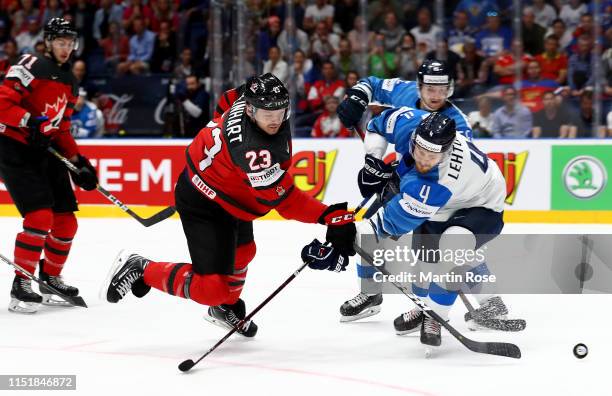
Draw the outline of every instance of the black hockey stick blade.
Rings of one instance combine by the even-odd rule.
[[[97,190],[109,200],[130,216],[135,219],[141,224],[146,227],[149,227],[162,221],[168,218],[173,215],[176,211],[175,207],[173,206],[166,207],[166,208],[148,218],[143,218],[134,212],[127,206],[112,194],[98,184]]]
[[[469,339],[464,336],[444,320],[442,320],[441,324],[456,338],[465,346],[470,350],[474,352],[499,356],[520,359],[521,357],[521,352],[519,347],[515,344],[499,342],[482,342]],[[436,316],[430,315],[437,320],[442,318]]]
[[[492,342],[484,343],[486,347],[486,351],[482,351],[481,353],[485,353],[493,355],[502,356],[519,359],[521,358],[521,352],[518,346],[510,343]],[[481,345],[474,345],[473,348],[481,348]],[[476,350],[474,349],[470,348],[472,350]]]
[[[13,262],[1,254],[0,255],[0,260],[11,266],[19,271],[31,280],[32,280],[38,284],[42,292],[46,292],[57,296],[74,306],[77,306],[87,308],[85,301],[79,296],[68,296],[55,289],[39,279],[35,276],[31,274],[27,271],[17,264]]]
[[[173,206],[169,206],[157,213],[148,218],[140,218],[140,222],[146,227],[148,227],[158,223],[170,217],[176,213],[176,208]]]
[[[148,218],[143,218],[138,215],[112,194],[100,185],[97,185],[96,190],[106,197],[110,201],[126,213],[135,219],[145,227],[149,227],[162,221],[168,218],[174,214],[177,210],[172,206],[168,207]],[[80,171],[77,167],[53,148],[49,146],[48,151],[62,162],[63,162],[70,171],[78,175]]]
[[[187,372],[197,364],[209,355],[228,339],[232,335],[256,314],[291,282],[293,281],[310,262],[305,262],[297,269],[276,289],[263,301],[237,324],[222,338],[205,353],[195,361],[188,359],[180,363],[178,367],[181,372]]]
[[[190,370],[195,364],[193,360],[189,359],[188,359],[179,364],[179,366],[178,367],[181,372],[186,372]]]
[[[82,297],[78,296],[69,296],[65,295],[54,288],[48,285],[44,281],[39,280],[32,276],[31,279],[38,283],[41,290],[44,289],[44,291],[57,296],[68,302],[74,306],[82,307],[86,308],[88,307]]]

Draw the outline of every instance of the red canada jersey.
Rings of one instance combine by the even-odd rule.
[[[10,67],[0,88],[0,132],[25,144],[29,132],[23,123],[24,116],[29,113],[31,117],[46,117],[47,121],[42,124],[43,132],[51,135],[53,144],[69,159],[78,153],[78,148],[70,132],[70,119],[78,93],[78,86],[69,64],[59,65],[49,57],[27,54],[22,56],[16,64]]]
[[[283,217],[311,223],[317,222],[327,206],[321,203],[295,187],[291,176],[288,171],[291,164],[292,153],[291,136],[288,122],[284,122],[276,135],[268,135],[257,126],[246,113],[246,103],[244,97],[240,97],[223,116],[215,119],[202,129],[188,147],[186,155],[188,173],[192,184],[205,196],[220,204],[227,212],[240,219],[249,221],[265,215],[272,209],[276,209]]]

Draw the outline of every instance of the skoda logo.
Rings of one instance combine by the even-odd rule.
[[[589,199],[595,196],[603,190],[607,182],[607,173],[605,168],[599,160],[591,156],[580,156],[572,159],[565,167],[563,171],[563,179],[565,187],[570,194],[580,199]]]

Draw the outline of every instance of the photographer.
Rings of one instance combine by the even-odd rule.
[[[171,83],[169,88],[165,113],[164,133],[177,137],[194,137],[198,132],[210,118],[209,106],[210,102],[210,98],[196,75],[191,75],[186,77],[183,83],[176,85]]]

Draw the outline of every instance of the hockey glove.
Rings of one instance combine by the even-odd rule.
[[[96,189],[98,183],[98,179],[95,168],[91,164],[87,158],[79,154],[78,159],[75,165],[79,170],[79,174],[71,173],[73,182],[85,190],[90,191]]]
[[[311,243],[307,245],[302,249],[301,255],[303,262],[309,262],[308,266],[313,269],[320,270],[327,270],[337,272],[345,271],[349,261],[347,256],[341,253],[335,248],[331,246],[326,246],[316,239],[314,239]]]
[[[365,111],[368,104],[368,97],[363,91],[351,88],[347,90],[345,99],[340,104],[338,107],[337,112],[339,118],[346,128],[351,128],[357,126]]]
[[[396,195],[400,192],[399,188],[400,180],[398,174],[394,172],[391,178],[385,185],[382,190],[377,196],[376,200],[370,205],[364,214],[363,218],[368,219],[372,217],[375,212],[376,212],[388,202]]]
[[[353,245],[356,235],[356,230],[354,222],[354,213],[347,211],[347,202],[330,205],[319,218],[318,223],[327,225],[326,241],[331,243],[331,245],[345,255],[351,256],[355,255],[355,251]]]
[[[363,197],[370,197],[375,194],[380,194],[394,175],[394,166],[390,164],[386,164],[383,160],[376,158],[368,153],[365,157],[365,162],[364,167],[358,172],[358,187]]]
[[[50,146],[51,140],[51,134],[45,134],[42,129],[46,123],[47,119],[46,117],[30,117],[26,125],[28,130],[29,134],[27,138],[28,143],[34,147],[39,148],[45,150]]]

